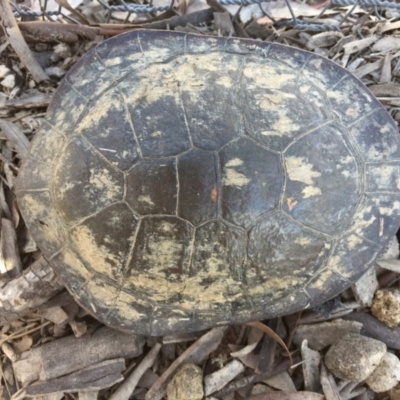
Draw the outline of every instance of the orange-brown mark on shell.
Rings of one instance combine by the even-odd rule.
[[[292,198],[287,198],[287,204],[290,211],[292,211],[296,206],[298,204],[297,200],[295,200]]]
[[[214,203],[218,201],[219,195],[219,191],[217,186],[214,186],[211,191],[210,197],[212,202],[214,202]]]

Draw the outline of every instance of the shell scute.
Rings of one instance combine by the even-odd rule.
[[[220,193],[221,192],[219,180],[219,161],[216,154],[202,150],[194,149],[178,157],[177,166],[179,181],[178,215],[196,225],[198,225],[210,219],[217,218]]]
[[[54,201],[55,205],[63,216],[67,223],[72,224],[90,215],[115,202],[122,200],[124,189],[124,181],[123,174],[114,168],[88,145],[83,138],[78,136],[69,142],[65,147],[63,152],[58,161],[58,166],[54,174],[53,182],[54,192]],[[79,198],[79,207],[76,205]]]
[[[345,229],[353,214],[362,190],[362,186],[358,163],[347,145],[344,132],[334,124],[318,129],[294,142],[284,153],[284,160],[287,179],[283,201],[283,209],[296,220],[304,224],[327,234],[337,234]],[[313,151],[307,151],[313,147]]]
[[[221,161],[221,210],[223,218],[239,226],[247,228],[259,217],[263,214],[273,211],[278,205],[283,183],[283,171],[279,155],[268,151],[267,149],[260,147],[250,140],[245,137],[227,144],[220,153]]]
[[[138,146],[128,113],[121,97],[117,90],[111,90],[92,102],[86,114],[77,124],[75,129],[87,138],[89,142],[93,144],[101,154],[117,167],[122,170],[128,169],[140,159],[140,154]],[[117,130],[117,140],[114,138]]]
[[[142,215],[151,214],[167,214],[176,215],[178,188],[178,177],[176,171],[176,158],[160,158],[158,159],[150,159],[144,160],[137,164],[128,172],[126,180],[126,202],[138,213]]]

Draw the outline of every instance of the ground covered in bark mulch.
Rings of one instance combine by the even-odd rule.
[[[136,14],[121,10],[112,12],[96,1],[49,2],[42,4],[28,0],[12,5],[5,0],[0,0],[0,7],[3,23],[0,32],[0,191],[1,225],[0,296],[1,398],[82,399],[183,399],[319,400],[390,398],[400,400],[400,362],[398,358],[400,347],[400,290],[398,284],[400,268],[398,239],[394,238],[383,259],[351,289],[317,309],[305,311],[277,319],[182,335],[146,338],[119,332],[103,326],[79,307],[65,290],[30,236],[20,215],[14,191],[20,165],[27,155],[29,142],[38,130],[49,103],[61,79],[82,55],[103,40],[129,30],[140,28],[181,31],[214,36],[233,36],[279,42],[320,54],[346,68],[365,83],[396,120],[400,120],[400,86],[398,82],[400,57],[400,13],[394,8],[381,8],[377,14],[369,7],[337,7],[321,12],[325,4],[289,3],[298,20],[296,25],[279,25],[279,21],[293,19],[285,2],[224,6],[214,1],[178,1],[172,9]],[[45,16],[21,16],[22,11],[44,10]],[[171,3],[160,0],[153,3],[154,7],[168,7]],[[322,27],[318,32],[310,24],[308,29],[298,29],[308,23]]]

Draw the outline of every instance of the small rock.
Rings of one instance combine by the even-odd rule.
[[[387,350],[386,345],[380,341],[354,333],[351,333],[344,336],[336,343],[330,347],[325,357],[325,364],[333,374],[340,379],[356,382],[360,382],[366,379],[377,367],[381,361]]]
[[[65,75],[66,71],[63,69],[59,67],[48,67],[50,68],[46,68],[45,71],[50,77],[53,77],[60,78]]]
[[[382,359],[380,364],[366,380],[366,382],[371,389],[376,392],[379,393],[387,391],[395,387],[398,383],[400,379],[400,360],[394,354],[387,352]]]
[[[11,70],[4,65],[0,65],[0,79],[3,79],[10,71]]]
[[[389,327],[391,328],[395,327],[400,324],[400,290],[395,288],[385,289],[377,290],[375,294],[374,301],[371,308],[371,313],[377,318]]]
[[[10,89],[13,89],[15,85],[15,76],[11,74],[9,75],[8,75],[0,82],[2,86],[6,87]]]
[[[172,380],[168,385],[167,390],[168,400],[202,400],[204,395],[203,384],[203,373],[201,368],[193,364],[185,364],[176,374]]]
[[[363,307],[370,307],[373,302],[374,294],[379,287],[379,284],[376,276],[376,272],[375,268],[371,268],[353,285],[352,289],[354,296],[357,302]]]
[[[389,391],[389,396],[391,400],[400,400],[400,384],[399,384],[393,388]]]
[[[65,43],[61,43],[55,46],[54,47],[54,52],[59,58],[64,59],[65,59],[71,56],[71,51],[70,47],[66,44]]]

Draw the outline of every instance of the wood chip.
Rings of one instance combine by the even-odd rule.
[[[381,84],[386,83],[390,83],[392,79],[391,63],[393,58],[391,53],[387,53],[385,56],[383,65],[381,75],[379,82]]]
[[[388,270],[398,273],[400,273],[400,260],[396,259],[394,260],[383,260],[377,261],[377,264],[381,267]]]
[[[360,79],[365,76],[379,70],[383,67],[384,60],[382,59],[372,63],[368,63],[356,69],[353,73],[354,75]]]
[[[255,395],[246,399],[248,400],[325,400],[325,398],[322,394],[303,391],[301,392],[268,392]]]
[[[87,390],[92,391],[107,388],[123,380],[122,370],[125,368],[125,360],[121,358],[117,359],[104,361],[90,366],[68,375],[54,379],[35,383],[27,387],[25,393],[26,397],[34,397],[41,396],[53,393],[57,393],[76,392],[80,390]]]
[[[0,237],[1,244],[0,271],[2,274],[7,273],[11,277],[16,277],[22,273],[22,265],[18,249],[17,238],[13,222],[5,218],[1,218],[1,239]]]
[[[392,51],[396,51],[400,49],[400,37],[388,36],[386,36],[375,43],[372,47],[372,51],[377,52],[387,53]]]
[[[348,333],[360,333],[363,325],[354,321],[345,321],[342,319],[337,319],[331,322],[326,322],[309,325],[302,325],[298,327],[294,337],[294,343],[300,345],[305,340],[307,340],[309,347],[315,350],[321,350],[335,342]]]
[[[303,361],[304,361],[302,365],[304,381],[304,387],[306,391],[319,392],[321,388],[319,372],[319,369],[321,361],[321,356],[319,352],[313,350],[308,347],[307,340],[303,340],[301,347],[301,352]]]
[[[318,48],[328,47],[332,46],[338,42],[343,36],[344,35],[340,32],[330,31],[328,32],[324,32],[316,34],[311,37],[307,43],[306,47],[311,50]]]
[[[295,392],[297,391],[292,379],[287,371],[282,371],[282,372],[264,380],[262,381],[265,383],[270,386],[274,388],[286,392],[284,391],[291,392]]]
[[[390,83],[386,84],[382,84],[372,85],[368,86],[368,88],[375,96],[380,97],[400,97],[400,84],[393,83]]]
[[[233,380],[236,376],[243,372],[245,368],[243,364],[237,360],[232,360],[221,369],[211,374],[204,377],[204,392],[206,396],[208,396],[223,388],[226,384]]]
[[[358,303],[363,307],[371,307],[375,291],[379,288],[379,284],[377,279],[376,274],[375,268],[370,268],[352,287],[352,291]]]
[[[347,55],[351,54],[356,53],[370,46],[377,41],[378,38],[376,36],[372,36],[362,39],[353,41],[349,43],[347,43],[343,45],[344,53]]]

